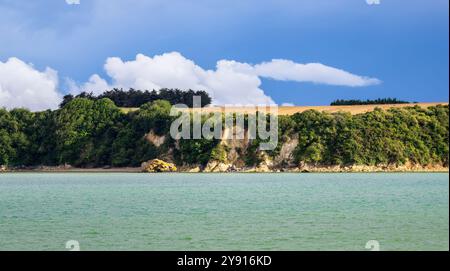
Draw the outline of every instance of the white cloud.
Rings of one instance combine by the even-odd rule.
[[[104,66],[105,71],[111,79],[111,83],[96,74],[92,75],[87,82],[80,85],[69,79],[68,84],[72,95],[85,91],[92,92],[97,95],[114,87],[123,88],[149,89],[174,88],[184,89],[205,90],[212,96],[214,104],[274,104],[274,100],[261,89],[261,78],[270,78],[275,80],[304,82],[355,87],[361,87],[380,83],[379,79],[360,76],[318,63],[301,64],[286,60],[274,60],[255,65],[226,60],[218,61],[215,70],[205,70],[177,52],[167,53],[150,57],[141,54],[137,55],[135,60],[125,61],[116,57],[108,58]],[[34,111],[57,108],[62,96],[57,90],[58,82],[57,72],[49,68],[42,71],[36,70],[32,64],[28,64],[17,58],[11,58],[5,62],[0,62],[0,107],[12,108],[24,107]]]
[[[190,88],[203,88],[207,87],[203,83],[206,73],[202,68],[198,66],[192,61],[185,58],[179,53],[174,52],[161,55],[157,55],[152,58],[141,54],[137,55],[134,61],[123,62],[119,57],[108,58],[104,67],[108,75],[115,80],[118,85],[124,86],[128,86],[145,89],[158,89],[163,87],[172,88],[179,88],[183,89]]]
[[[366,0],[366,3],[369,5],[378,5],[382,2],[379,0]]]
[[[84,91],[92,92],[95,95],[99,95],[106,91],[111,89],[106,80],[102,79],[99,75],[95,74],[89,78],[89,81],[80,86],[79,86],[71,79],[67,79],[67,83],[69,87],[70,91],[70,93],[75,95],[80,93]]]
[[[366,86],[379,84],[380,80],[352,74],[343,70],[331,67],[318,63],[299,64],[289,60],[276,59],[269,62],[265,62],[254,66],[254,71],[257,75],[277,80],[304,82],[311,82],[321,84],[356,87]]]
[[[23,107],[35,111],[44,110],[50,108],[57,108],[61,100],[61,97],[57,90],[58,80],[57,72],[48,67],[42,72],[35,69],[31,64],[27,64],[19,59],[17,58],[11,58],[5,62],[0,62],[0,107],[5,107],[9,109],[19,107]]]
[[[295,106],[293,103],[284,103],[280,106],[290,107]]]
[[[65,0],[67,4],[72,5],[79,5],[80,4],[80,0]]]
[[[205,90],[212,95],[214,104],[273,104],[274,102],[261,88],[261,77],[285,81],[310,82],[322,84],[357,87],[372,85],[381,83],[378,79],[355,75],[348,72],[318,63],[301,64],[286,60],[279,59],[255,65],[226,60],[217,61],[216,70],[205,70],[177,52],[166,53],[166,54],[149,57],[141,54],[137,55],[135,60],[125,61],[116,57],[108,58],[104,66],[106,72],[112,80],[112,84],[108,86],[108,83],[97,75],[93,75],[88,82],[79,86],[72,84],[71,91],[75,93],[83,91],[91,91],[95,93],[100,93],[106,89],[114,87],[145,89],[175,88],[184,89]]]

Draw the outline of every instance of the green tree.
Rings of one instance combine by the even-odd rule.
[[[94,101],[86,98],[75,98],[60,110],[56,112],[55,118],[57,159],[59,164],[68,163],[79,166],[107,164],[111,161],[109,147],[112,143],[117,133],[116,125],[122,118],[122,113],[114,104],[110,99],[103,99]]]

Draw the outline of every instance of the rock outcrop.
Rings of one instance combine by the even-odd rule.
[[[227,172],[231,171],[232,165],[230,164],[225,163],[217,161],[210,161],[206,166],[203,171],[204,172]]]
[[[402,172],[448,172],[448,167],[441,165],[432,165],[424,166],[408,162],[403,165],[388,164],[372,165],[345,165],[347,166],[339,165],[317,165],[304,163],[300,163],[298,167],[295,171],[304,172],[343,172]]]
[[[187,170],[187,172],[192,173],[196,173],[201,172],[201,169],[198,165],[197,167],[191,168]]]
[[[170,163],[157,159],[154,159],[147,162],[142,163],[141,168],[143,172],[153,173],[158,172],[176,172],[177,170],[176,166],[174,164]]]

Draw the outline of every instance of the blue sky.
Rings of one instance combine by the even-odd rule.
[[[0,62],[6,63],[13,56],[26,63],[33,63],[33,68],[43,73],[47,66],[57,72],[59,81],[56,87],[60,93],[66,93],[74,89],[82,89],[92,74],[97,74],[111,86],[115,80],[105,70],[105,63],[109,57],[119,57],[123,62],[135,60],[138,53],[150,57],[175,51],[205,70],[215,70],[218,60],[231,60],[252,65],[277,59],[283,59],[298,63],[320,63],[358,76],[379,79],[380,83],[356,86],[323,83],[312,80],[281,80],[271,75],[259,77],[262,84],[258,87],[276,103],[291,103],[299,105],[325,105],[336,99],[392,97],[412,101],[448,101],[449,71],[448,0],[380,0],[380,5],[368,5],[365,0],[326,1],[322,0],[281,0],[276,1],[250,0],[198,0],[155,0],[151,1],[129,0],[81,0],[79,5],[69,5],[63,0],[0,0]],[[4,86],[14,87],[10,79]]]

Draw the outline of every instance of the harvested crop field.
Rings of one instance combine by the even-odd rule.
[[[406,107],[419,106],[425,108],[432,106],[441,105],[448,105],[448,102],[439,102],[435,103],[422,103],[400,104],[391,104],[369,105],[359,105],[337,106],[282,106],[278,107],[278,115],[292,115],[296,113],[303,112],[307,110],[317,110],[317,111],[333,113],[340,112],[348,112],[352,114],[358,114],[372,111],[376,108],[380,108],[385,110],[391,108],[402,108]],[[200,110],[205,113],[210,113],[215,112],[224,111],[224,107],[216,106],[209,107],[205,107]],[[235,112],[241,112],[250,113],[255,111],[255,109],[250,107],[235,107],[230,111]],[[137,110],[137,108],[122,108],[123,112],[128,112]],[[197,109],[197,111],[201,109]]]

